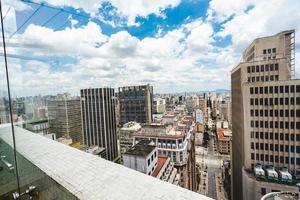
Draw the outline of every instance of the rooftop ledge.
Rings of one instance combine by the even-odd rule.
[[[87,199],[128,200],[138,199],[149,200],[209,200],[210,198],[177,186],[168,183],[125,167],[121,165],[105,160],[93,155],[68,146],[60,143],[23,129],[19,127],[15,127],[15,131],[17,151],[55,181],[62,186],[79,199]],[[0,139],[4,141],[11,146],[13,145],[10,124],[0,125]]]

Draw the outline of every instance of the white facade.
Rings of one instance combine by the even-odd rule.
[[[123,156],[123,165],[127,167],[146,174],[151,175],[155,169],[157,164],[158,151],[157,148],[153,148],[153,151],[152,151],[148,154],[144,156],[141,154],[138,155],[128,154],[125,153]]]

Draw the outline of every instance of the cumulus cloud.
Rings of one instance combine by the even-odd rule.
[[[154,14],[158,16],[165,17],[163,11],[165,9],[169,7],[172,8],[177,6],[180,2],[180,0],[150,0],[152,1],[146,0],[131,0],[130,3],[128,1],[120,0],[110,0],[110,3],[120,11],[122,15],[127,16],[128,18],[128,24],[131,25],[137,25],[136,21],[136,17],[144,17],[144,18],[151,14]]]
[[[61,7],[66,6],[72,7],[76,9],[82,9],[93,17],[96,17],[102,21],[113,26],[119,25],[112,20],[105,20],[102,14],[99,10],[107,3],[111,4],[116,10],[113,9],[108,13],[122,19],[122,22],[126,17],[126,24],[132,26],[136,26],[140,25],[136,21],[136,17],[140,17],[147,18],[151,13],[164,18],[165,16],[163,11],[167,8],[171,8],[175,7],[180,4],[180,0],[132,0],[128,1],[120,0],[104,0],[100,1],[90,0],[63,0],[65,1],[57,0],[46,0],[47,4],[48,3],[52,5]],[[44,0],[39,0],[39,2],[45,2]]]
[[[209,4],[209,8],[207,12],[209,21],[210,20],[215,20],[219,22],[225,21],[227,19],[232,16],[237,15],[243,14],[246,9],[250,6],[254,4],[254,0],[237,0],[239,1],[233,0],[226,0],[226,3],[224,3],[224,0],[211,0]]]
[[[256,37],[271,35],[286,29],[296,29],[296,33],[300,31],[300,22],[299,5],[292,4],[292,0],[276,0],[271,4],[267,1],[242,1],[238,3],[226,3],[222,8],[220,0],[212,0],[207,11],[208,19],[201,18],[187,21],[172,30],[163,30],[158,26],[158,34],[140,39],[132,35],[127,30],[120,30],[108,36],[103,33],[100,25],[90,22],[84,26],[74,26],[57,31],[36,25],[30,24],[23,33],[18,35],[19,48],[10,47],[10,52],[16,52],[39,57],[48,57],[59,62],[25,61],[21,63],[12,63],[12,86],[14,90],[26,95],[40,93],[44,94],[69,91],[76,93],[82,88],[93,87],[132,85],[150,83],[155,86],[155,92],[195,91],[205,89],[230,88],[230,70],[238,64],[243,50]],[[180,1],[163,1],[139,2],[140,11],[133,8],[126,8],[123,2],[111,1],[112,5],[117,6],[121,13],[128,16],[134,22],[137,15],[145,17],[152,13],[160,15],[167,6],[176,6]],[[232,40],[228,45],[217,45],[217,40],[228,37]],[[89,3],[81,5],[79,1],[75,5],[86,10]],[[299,49],[296,53],[296,64],[300,54]],[[61,4],[62,1],[51,0],[52,3]],[[214,24],[220,25],[220,30],[215,30]],[[298,46],[300,37],[296,36]],[[27,91],[24,87],[33,89]],[[294,13],[293,17],[289,16]]]

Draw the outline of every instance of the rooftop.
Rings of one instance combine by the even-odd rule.
[[[168,158],[169,157],[162,156],[158,156],[158,160],[156,169],[155,169],[151,175],[151,176],[155,177],[157,176],[164,165]]]
[[[232,132],[231,130],[227,128],[225,129],[221,128],[217,128],[217,132],[218,140],[226,141],[230,141],[231,140]]]
[[[127,155],[132,155],[146,157],[157,147],[155,145],[151,145],[150,141],[148,140],[141,140],[141,141],[128,149],[124,154]]]
[[[122,126],[121,130],[126,131],[137,131],[141,129],[141,125],[139,123],[132,121],[130,122],[129,122],[123,125],[123,128]]]
[[[96,199],[123,200],[141,199],[142,200],[208,200],[209,198],[180,187],[167,183],[152,177],[127,168],[121,165],[111,162],[60,143],[23,129],[19,127],[15,127],[15,131],[17,150],[22,155],[28,160],[63,187],[79,199],[92,200]],[[0,125],[0,138],[9,145],[13,147],[10,124]]]

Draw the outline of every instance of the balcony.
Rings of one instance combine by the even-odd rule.
[[[38,191],[39,199],[99,199],[121,200],[144,199],[168,199],[177,200],[185,199],[198,200],[211,199],[204,196],[162,181],[127,168],[123,166],[84,152],[33,133],[19,127],[15,127],[15,134],[20,181],[20,191],[22,192],[30,186],[35,186]],[[11,199],[12,193],[18,190],[15,186],[15,173],[14,168],[10,170],[1,162],[3,168],[0,172],[0,199]],[[6,161],[14,166],[13,155],[11,149],[13,145],[11,134],[10,124],[0,125],[0,142],[1,153],[6,155]]]

